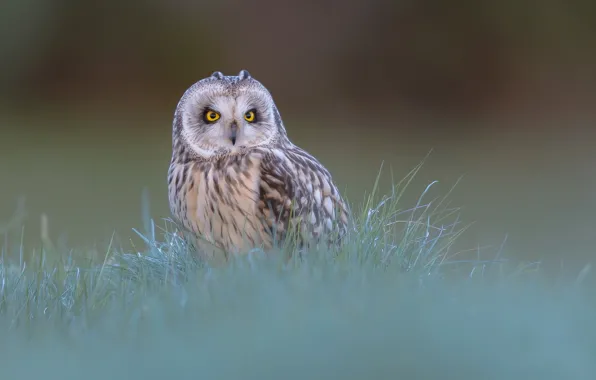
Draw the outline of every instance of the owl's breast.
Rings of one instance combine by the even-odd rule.
[[[191,185],[184,195],[186,208],[184,217],[188,223],[187,227],[200,237],[209,241],[229,252],[241,252],[257,246],[270,245],[271,239],[266,232],[258,210],[260,175],[260,156],[247,156],[242,158],[225,159],[221,162],[207,163],[198,163],[192,171]]]

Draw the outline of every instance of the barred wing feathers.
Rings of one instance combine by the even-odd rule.
[[[261,173],[259,189],[259,209],[271,231],[277,234],[278,238],[282,239],[290,229],[297,228],[300,233],[301,243],[305,244],[310,240],[316,240],[322,236],[326,236],[338,243],[347,230],[348,216],[348,209],[332,180],[330,173],[317,159],[298,147],[293,145],[285,149],[274,149],[264,152],[261,163]]]

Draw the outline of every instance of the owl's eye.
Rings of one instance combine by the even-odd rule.
[[[218,112],[211,110],[207,110],[204,115],[205,122],[212,123],[216,121],[220,118],[220,114]]]
[[[250,110],[244,114],[244,117],[246,121],[251,122],[255,121],[256,114],[254,110]]]

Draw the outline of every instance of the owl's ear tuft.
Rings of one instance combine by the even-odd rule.
[[[224,78],[224,77],[223,73],[219,71],[215,71],[211,76],[212,77],[220,80]]]
[[[252,77],[248,71],[246,70],[241,70],[238,76],[240,80],[244,80],[247,79],[252,78]]]

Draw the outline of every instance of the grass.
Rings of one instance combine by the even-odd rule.
[[[551,285],[534,266],[514,266],[504,260],[500,246],[485,261],[478,252],[455,250],[455,242],[468,226],[461,223],[458,209],[449,205],[448,196],[430,198],[434,183],[425,188],[414,207],[401,208],[401,198],[422,163],[391,189],[387,195],[379,196],[377,183],[360,208],[354,210],[355,220],[345,245],[337,251],[311,252],[301,259],[281,249],[274,255],[258,252],[232,259],[228,265],[215,267],[196,260],[167,220],[159,227],[147,217],[141,235],[147,245],[135,253],[125,252],[111,244],[99,259],[87,261],[71,252],[65,256],[45,235],[43,249],[28,260],[23,259],[22,245],[5,244],[0,272],[0,373],[2,379],[146,379],[171,377],[179,379],[323,379],[334,378],[357,379],[596,379],[596,309],[589,285],[589,266],[573,281]]]

